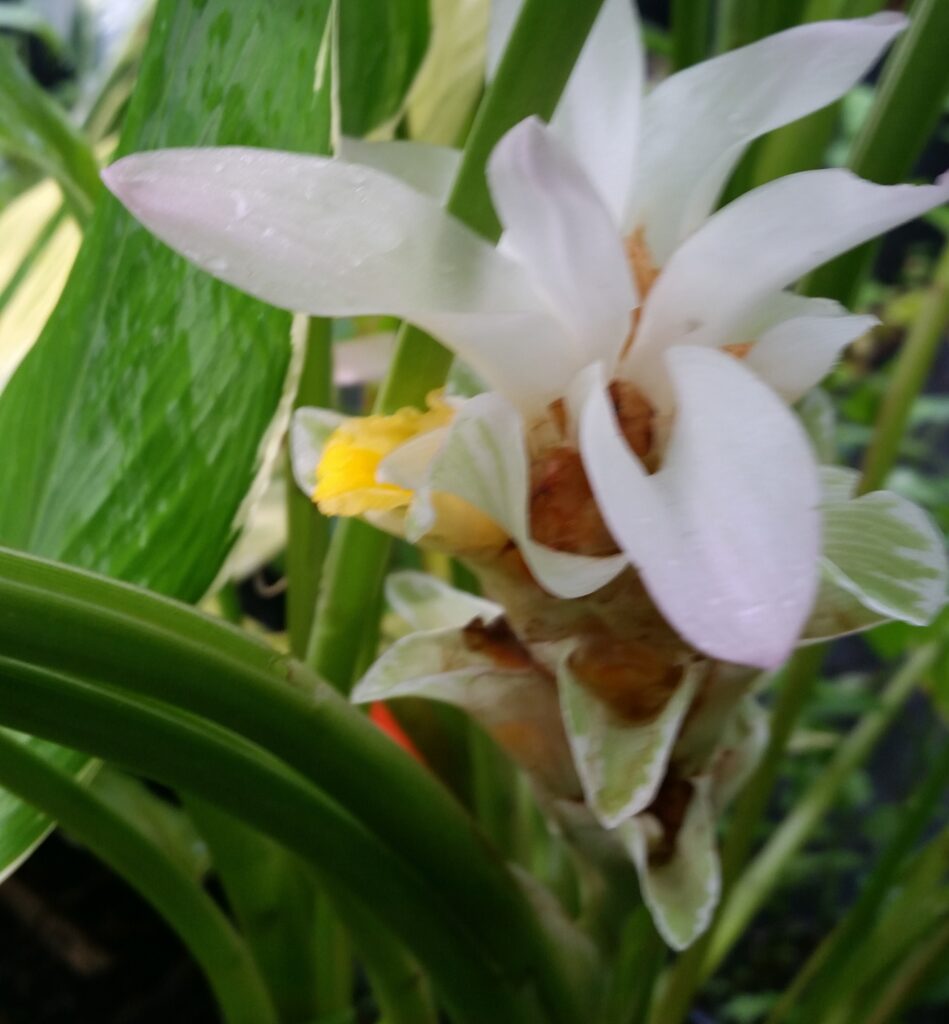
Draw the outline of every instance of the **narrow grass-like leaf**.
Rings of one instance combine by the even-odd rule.
[[[57,180],[78,215],[83,218],[89,215],[96,199],[102,191],[96,161],[88,144],[69,122],[65,114],[42,90],[33,80],[8,42],[0,40],[0,151],[31,163]]]
[[[850,168],[862,177],[884,184],[892,184],[904,180],[910,172],[939,118],[949,89],[949,62],[946,58],[946,41],[949,37],[949,4],[942,0],[917,0],[912,9],[911,25],[889,56],[870,114],[855,141],[849,162]],[[850,305],[856,288],[871,265],[875,244],[870,243],[842,256],[814,272],[805,283],[808,294],[829,296]]]
[[[88,846],[151,902],[183,939],[206,972],[226,1024],[276,1024],[277,1019],[260,978],[242,940],[209,895],[180,866],[97,795],[83,788],[61,767],[40,756],[37,748],[19,744],[9,733],[0,731],[0,780],[49,813],[61,819],[73,835]]]

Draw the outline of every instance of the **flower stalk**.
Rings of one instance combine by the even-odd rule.
[[[867,758],[921,679],[934,663],[940,652],[939,642],[930,642],[914,651],[885,687],[875,708],[868,712],[837,749],[826,769],[776,830],[734,887],[731,897],[723,907],[719,923],[713,932],[703,971],[705,977],[711,974],[723,960],[766,898],[772,892],[789,860],[802,846],[836,799],[844,783]]]
[[[550,117],[601,4],[601,0],[567,0],[554,6],[541,0],[526,0],[503,60],[476,117],[445,209],[488,239],[495,239],[501,229],[486,186],[485,165],[493,147],[505,132],[524,117],[533,114]],[[306,659],[307,663],[345,693],[351,688],[360,645],[352,640],[361,634],[365,612],[381,589],[390,541],[377,531],[355,521],[341,522],[331,543]],[[399,332],[396,352],[375,404],[375,412],[389,415],[406,406],[421,406],[428,392],[443,385],[454,355],[421,329],[405,323]]]

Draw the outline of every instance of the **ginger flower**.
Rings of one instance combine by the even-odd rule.
[[[368,164],[250,149],[170,150],[127,157],[105,172],[107,184],[148,228],[214,275],[285,308],[323,315],[399,314],[438,336],[477,372],[490,390],[459,411],[431,485],[465,499],[508,531],[540,585],[557,596],[572,598],[596,591],[631,563],[666,619],[694,648],[719,659],[765,667],[781,663],[795,644],[816,597],[820,548],[817,469],[803,432],[788,405],[826,374],[841,349],[873,321],[849,316],[832,302],[799,298],[783,291],[811,267],[949,198],[949,185],[883,187],[836,169],[794,174],[754,190],[713,214],[716,197],[748,142],[835,99],[861,77],[905,23],[896,15],[804,25],[678,73],[643,98],[643,56],[637,24],[627,0],[607,0],[550,127],[529,118],[500,142],[488,166],[492,195],[505,231],[501,244],[493,248],[443,212],[434,196],[453,157],[426,146],[351,144],[342,151]],[[535,462],[553,449],[577,453],[615,555],[584,535],[566,551],[533,536],[529,504]],[[394,464],[387,485],[419,484],[417,456],[409,469]],[[469,459],[457,455],[468,443],[479,448]],[[416,535],[426,520],[414,515]]]
[[[278,306],[315,315],[397,314],[435,335],[480,377],[487,390],[467,400],[430,397],[428,410],[349,420],[329,410],[301,410],[291,439],[296,480],[329,514],[360,515],[382,528],[460,555],[476,569],[490,602],[436,589],[428,619],[404,592],[433,593],[416,579],[389,587],[418,631],[392,646],[358,686],[358,700],[423,694],[467,707],[532,776],[568,832],[591,847],[618,845],[634,861],[659,928],[670,943],[683,948],[705,927],[718,894],[714,818],[752,763],[763,732],[743,667],[775,667],[797,645],[895,618],[926,623],[945,600],[946,568],[941,539],[923,514],[893,494],[854,497],[851,473],[820,469],[792,405],[826,374],[844,347],[874,323],[827,300],[802,298],[785,290],[812,267],[949,199],[949,178],[931,186],[878,186],[839,169],[805,172],[772,182],[715,211],[717,196],[750,141],[833,101],[862,77],[905,23],[896,14],[798,27],[676,74],[645,95],[641,37],[629,0],[606,0],[550,126],[529,118],[502,138],[488,164],[488,181],[504,234],[493,247],[441,209],[459,154],[418,144],[341,141],[334,159],[250,149],[168,150],[125,157],[104,174],[108,186],[150,230],[208,272]],[[500,3],[494,37],[501,40],[518,4]]]

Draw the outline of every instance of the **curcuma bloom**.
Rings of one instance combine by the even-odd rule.
[[[356,690],[357,700],[421,693],[467,707],[532,775],[564,829],[596,856],[630,856],[664,937],[680,949],[706,926],[718,895],[714,816],[751,767],[765,727],[747,688],[754,669],[778,666],[797,644],[861,629],[891,617],[926,623],[945,600],[946,570],[942,541],[921,511],[885,491],[856,498],[853,473],[819,467],[792,405],[827,373],[844,347],[874,324],[828,300],[803,298],[784,289],[824,261],[949,199],[949,178],[931,186],[878,186],[840,170],[815,170],[770,182],[716,211],[717,196],[749,142],[838,98],[863,76],[905,23],[896,15],[804,25],[679,73],[644,95],[644,59],[634,12],[626,0],[607,0],[550,125],[528,118],[502,138],[488,164],[488,181],[504,235],[493,247],[442,211],[459,154],[418,144],[341,142],[334,160],[252,149],[169,150],[126,157],[104,173],[108,186],[153,233],[214,275],[278,306],[317,315],[395,314],[442,339],[485,385],[472,399],[432,394],[427,409],[351,420],[327,410],[301,410],[291,438],[296,479],[328,515],[351,515],[467,560],[491,600],[463,596],[418,575],[391,580],[390,599],[417,630],[387,650]],[[518,5],[500,4],[493,38],[501,41]]]

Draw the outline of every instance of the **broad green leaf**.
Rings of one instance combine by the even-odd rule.
[[[72,126],[64,113],[34,82],[8,42],[0,40],[0,152],[25,160],[57,179],[79,216],[87,216],[101,190],[96,161],[88,144]]]
[[[0,461],[0,543],[96,570],[186,600],[198,600],[213,581],[234,539],[239,511],[260,467],[263,440],[280,404],[288,372],[290,316],[242,295],[192,268],[142,229],[110,198],[99,202],[66,289],[45,330],[0,397],[0,433],[11,456]],[[237,0],[161,0],[120,144],[120,153],[178,145],[246,144],[305,151],[326,151],[330,135],[329,76],[313,79],[325,36],[330,0],[280,0],[263,19],[256,7]],[[19,849],[25,852],[46,827],[42,822],[20,836]],[[5,861],[18,856],[7,844]]]
[[[664,706],[654,717],[639,721],[623,718],[585,688],[575,677],[568,656],[561,661],[558,679],[564,722],[588,804],[605,828],[613,828],[645,809],[653,800],[665,774],[673,746],[707,665],[703,663],[688,668]]]
[[[339,61],[341,122],[345,135],[362,136],[394,120],[400,114],[408,91],[425,55],[429,36],[428,0],[345,0],[339,7]]]
[[[75,259],[81,240],[80,232],[74,220],[63,215],[61,193],[53,182],[47,180],[19,196],[0,214],[0,238],[4,239],[0,257],[0,390],[38,337],[58,300]]]

